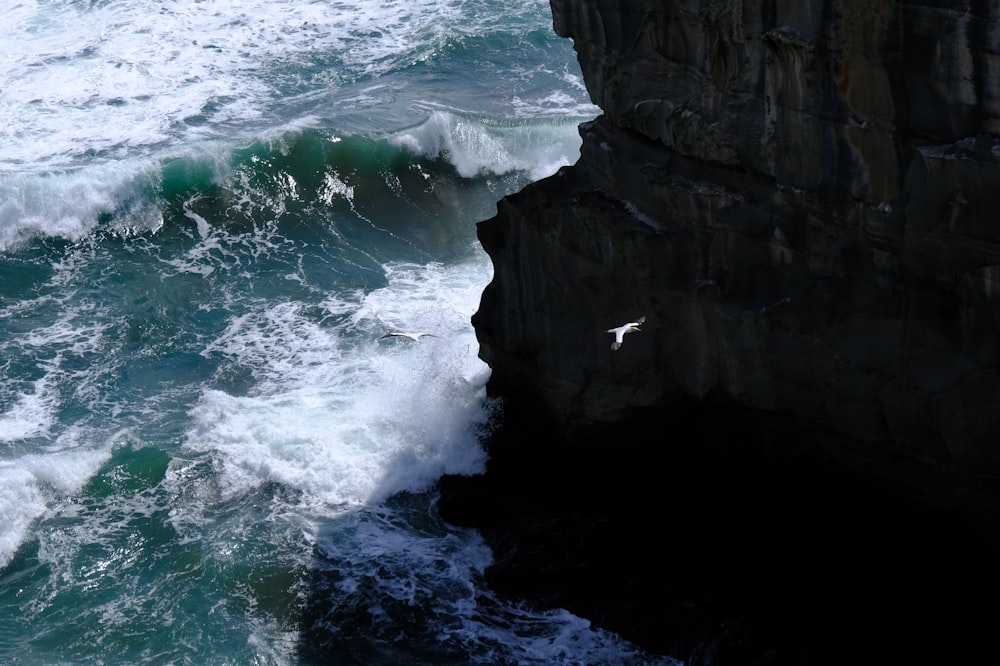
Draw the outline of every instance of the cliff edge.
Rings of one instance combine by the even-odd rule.
[[[952,559],[926,545],[941,534],[929,528],[968,520],[970,537],[948,536],[958,553],[996,536],[1000,506],[1000,9],[996,3],[782,0],[551,0],[555,31],[573,41],[589,92],[604,114],[580,128],[583,141],[578,163],[499,202],[497,216],[479,224],[479,237],[496,270],[473,320],[483,358],[492,369],[489,391],[504,399],[510,423],[491,446],[493,484],[455,520],[483,525],[470,508],[494,501],[537,503],[516,514],[524,521],[554,505],[525,487],[570,497],[572,482],[601,484],[600,464],[589,478],[574,466],[585,455],[624,469],[620,480],[690,488],[675,504],[714,500],[684,514],[722,567],[733,563],[718,552],[740,544],[785,543],[744,571],[782,576],[772,559],[778,551],[803,564],[796,525],[850,524],[852,547],[878,542],[881,524],[886,552],[920,552],[920,563]],[[785,617],[776,608],[806,603],[796,595],[741,594],[738,603],[708,584],[674,599],[705,610],[708,596],[734,602],[701,614],[702,629],[721,617]],[[645,316],[645,321],[613,351],[608,329]],[[663,488],[633,498],[642,511],[660,511],[666,499]],[[701,519],[718,521],[738,537],[716,539],[693,525]],[[671,643],[668,652],[699,661],[711,639],[698,645]],[[495,535],[522,527],[494,513],[488,528]],[[883,571],[870,558],[848,559],[850,571]],[[763,664],[778,644],[766,641],[752,657]],[[674,610],[671,621],[682,624],[698,614]],[[525,483],[524,466],[548,471]],[[765,621],[740,639],[776,629]],[[657,589],[677,590],[682,575]]]

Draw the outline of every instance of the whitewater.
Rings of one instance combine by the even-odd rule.
[[[564,610],[537,612],[497,599],[482,581],[492,555],[476,532],[447,525],[436,514],[435,481],[443,474],[480,473],[487,460],[481,444],[499,409],[484,394],[490,370],[480,361],[470,320],[492,270],[475,237],[475,223],[493,215],[498,199],[577,160],[578,125],[600,113],[589,102],[570,43],[555,36],[546,1],[336,0],[13,0],[0,17],[0,662],[8,664],[599,664],[656,662],[632,646]],[[380,336],[396,329],[432,332],[420,342]]]

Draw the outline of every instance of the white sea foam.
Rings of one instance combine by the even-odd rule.
[[[250,395],[231,395],[219,390],[206,390],[192,413],[193,425],[187,435],[187,448],[220,454],[226,493],[244,492],[264,482],[277,482],[302,491],[324,503],[334,505],[367,503],[401,490],[423,490],[444,472],[467,473],[480,470],[485,458],[472,429],[487,418],[482,391],[487,376],[485,365],[476,359],[476,346],[469,320],[487,275],[485,259],[478,257],[472,263],[453,267],[437,265],[386,265],[387,287],[371,292],[353,305],[354,315],[345,317],[346,307],[342,297],[330,305],[335,316],[318,321],[297,303],[280,303],[262,311],[233,318],[226,332],[205,349],[206,356],[222,356],[231,364],[250,369],[258,383]],[[426,329],[439,336],[411,346],[378,337],[395,327]]]
[[[5,84],[0,105],[1,171],[46,163],[51,168],[100,155],[114,160],[177,137],[204,138],[229,124],[264,122],[271,109],[297,95],[335,87],[337,81],[372,75],[433,52],[436,39],[458,20],[458,3],[435,0],[369,0],[351,3],[284,0],[207,0],[165,3],[154,0],[136,0],[126,3],[18,3],[0,26],[0,78]]]
[[[43,377],[32,383],[31,390],[18,394],[9,408],[0,413],[0,442],[10,442],[48,435],[55,419],[54,410],[57,400],[51,388],[51,378]]]
[[[51,263],[52,272],[37,298],[14,301],[0,309],[0,321],[6,334],[0,338],[0,449],[0,568],[9,562],[19,544],[29,536],[32,523],[57,502],[78,491],[108,457],[106,423],[101,423],[96,434],[88,423],[89,413],[65,422],[61,413],[69,400],[79,407],[99,402],[104,395],[100,387],[110,364],[105,358],[107,329],[111,326],[97,306],[77,294],[74,281],[79,279],[81,263],[93,258],[87,248],[80,248]]]
[[[95,398],[95,382],[99,382],[102,373],[111,370],[102,362],[77,368],[81,359],[98,359],[106,343],[106,333],[111,324],[101,320],[101,314],[93,304],[76,297],[73,289],[65,284],[78,265],[72,258],[53,264],[55,271],[49,286],[66,289],[56,297],[47,297],[17,302],[6,308],[0,308],[0,319],[22,318],[27,314],[39,324],[15,336],[0,340],[0,353],[14,359],[25,355],[31,358],[35,370],[45,373],[36,378],[0,373],[4,381],[0,391],[0,442],[14,442],[40,436],[51,441],[64,394],[72,394],[74,398],[86,402]]]
[[[0,569],[8,564],[25,537],[31,522],[45,511],[46,505],[45,500],[34,476],[25,469],[17,467],[11,462],[0,463],[0,522]]]
[[[600,113],[600,109],[589,103],[580,103],[576,98],[563,91],[554,91],[546,95],[535,99],[516,96],[511,100],[511,105],[518,117],[532,118],[550,116],[569,117],[582,119],[594,117]]]
[[[523,171],[537,179],[576,159],[579,144],[573,95],[551,92],[560,64],[536,66],[518,50],[548,25],[546,0],[222,0],[35,2],[5,4],[0,31],[0,252],[17,251],[26,239],[52,235],[74,243],[37,243],[23,258],[40,261],[0,310],[0,567],[9,566],[27,541],[41,566],[27,560],[2,602],[20,613],[6,626],[0,661],[100,660],[109,653],[139,664],[226,654],[235,662],[294,663],[303,644],[296,631],[307,595],[326,607],[353,604],[374,644],[408,646],[394,637],[416,629],[453,646],[534,663],[603,663],[583,620],[507,612],[477,580],[491,555],[476,534],[436,523],[432,496],[394,496],[397,490],[426,490],[442,474],[481,471],[485,457],[474,434],[490,414],[483,388],[488,375],[469,322],[490,272],[484,255],[462,265],[386,263],[384,288],[374,289],[330,255],[338,286],[310,279],[293,267],[302,250],[274,218],[307,198],[287,173],[280,192],[256,186],[257,170],[241,168],[263,142],[274,152],[316,148],[294,134],[303,127],[343,134],[342,110],[357,110],[347,131],[371,137],[432,117],[396,138],[418,154],[449,159],[464,176]],[[499,82],[508,68],[504,56],[523,72],[480,105],[473,94],[459,96],[466,77],[485,60]],[[358,182],[347,163],[325,166],[324,196],[332,209],[353,203]],[[336,559],[346,596],[322,600],[323,587],[311,584],[326,555]],[[462,49],[464,35],[482,44],[516,44],[515,52],[471,61]],[[163,204],[185,216],[164,233],[108,238],[94,228],[141,232],[159,228]],[[283,261],[304,290],[274,288],[286,271],[255,273],[272,259]],[[378,336],[396,328],[436,333],[419,344]],[[217,203],[246,214],[237,225],[216,216]],[[368,247],[365,277],[386,258]],[[183,284],[200,284],[211,289],[195,290],[188,314]],[[403,622],[391,617],[394,602],[405,612]]]
[[[32,523],[46,511],[51,503],[78,491],[108,457],[109,451],[104,449],[68,448],[64,450],[22,456],[14,459],[0,461],[0,569],[8,564],[19,546],[28,536]]]
[[[92,231],[103,214],[115,214],[119,227],[141,231],[155,229],[162,224],[161,211],[152,196],[159,180],[159,169],[147,160],[128,160],[91,165],[87,168],[60,173],[5,173],[0,167],[0,251],[4,251],[33,236],[55,236],[77,241]]]
[[[443,157],[452,163],[462,177],[472,177],[483,174],[503,174],[515,171],[524,171],[534,181],[555,173],[561,167],[575,162],[579,158],[580,140],[576,120],[512,121],[501,122],[471,117],[445,110],[436,110],[420,125],[394,133],[390,138],[393,144],[419,155],[431,158]]]
[[[232,146],[296,127],[330,124],[357,105],[386,121],[354,128],[362,133],[398,127],[441,101],[415,102],[425,93],[448,97],[447,90],[416,88],[397,100],[398,86],[382,82],[381,75],[398,74],[416,63],[438,59],[449,39],[517,25],[534,30],[546,3],[532,0],[502,6],[486,0],[363,0],[353,3],[286,0],[187,0],[165,4],[156,0],[133,0],[129,2],[17,3],[0,22],[0,80],[4,82],[0,109],[0,252],[39,234],[79,240],[107,216],[131,230],[156,229],[162,222],[155,196],[161,163],[179,155],[195,161],[204,146],[223,146],[227,156]],[[574,119],[595,115],[595,108],[549,86],[581,89],[578,73],[530,69],[512,76],[524,80],[509,100],[503,92],[483,102],[492,114],[511,118],[508,125],[494,125],[457,114],[438,114],[397,140],[420,154],[448,157],[463,176],[524,170],[536,180],[577,159],[579,143]],[[560,120],[554,124],[534,124],[536,117]]]

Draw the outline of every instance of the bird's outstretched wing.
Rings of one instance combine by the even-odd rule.
[[[638,326],[645,322],[646,317],[642,316],[635,321],[626,323],[620,326],[612,328],[607,330],[608,333],[614,333],[615,339],[611,346],[611,350],[617,350],[621,347],[625,333],[641,331]]]

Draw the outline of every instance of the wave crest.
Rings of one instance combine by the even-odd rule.
[[[427,158],[443,158],[450,162],[461,177],[472,178],[486,174],[501,175],[517,171],[525,173],[529,180],[537,180],[551,175],[561,167],[575,162],[579,156],[580,138],[576,127],[582,118],[531,120],[499,120],[473,117],[436,109],[422,124],[391,134],[390,141],[395,145]]]

